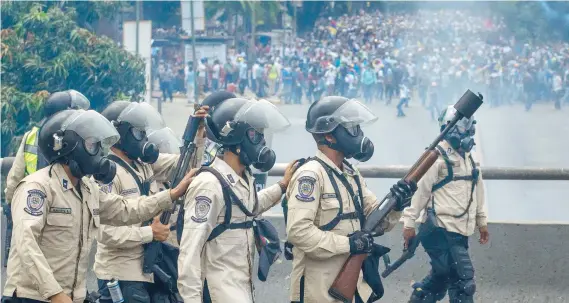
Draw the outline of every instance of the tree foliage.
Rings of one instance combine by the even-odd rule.
[[[90,99],[92,108],[99,109],[119,96],[126,95],[138,100],[145,89],[144,62],[121,48],[107,37],[98,37],[86,29],[79,26],[77,22],[90,22],[102,13],[99,9],[108,7],[98,2],[86,2],[82,4],[63,2],[31,2],[15,1],[2,3],[1,9],[2,19],[1,43],[2,121],[2,155],[7,155],[13,148],[14,138],[21,135],[34,123],[40,120],[42,104],[49,93],[69,89],[78,90]],[[85,12],[88,3],[93,11],[89,17],[83,13],[79,16],[76,5]]]
[[[210,18],[214,16],[219,11],[224,10],[222,17],[229,19],[229,16],[236,15],[240,15],[250,22],[250,18],[252,17],[252,11],[255,10],[256,20],[257,25],[264,24],[262,25],[271,26],[278,23],[278,17],[281,10],[281,4],[277,1],[245,1],[241,0],[239,1],[205,1],[205,8],[206,16]]]

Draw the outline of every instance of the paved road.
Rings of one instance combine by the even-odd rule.
[[[499,303],[506,302],[569,302],[569,264],[566,260],[567,245],[563,240],[569,238],[569,227],[562,225],[545,225],[491,224],[492,241],[488,247],[482,247],[471,239],[472,253],[477,272],[478,289],[477,302]],[[555,111],[548,106],[538,104],[531,113],[525,112],[521,106],[494,108],[482,108],[478,114],[479,145],[477,149],[484,165],[495,166],[569,167],[569,160],[565,157],[569,142],[568,110]],[[537,223],[548,224],[569,222],[566,218],[569,208],[566,203],[569,189],[563,182],[499,181],[486,182],[491,222],[505,223]],[[366,164],[385,165],[411,165],[438,131],[438,126],[430,118],[426,111],[413,101],[405,118],[395,118],[396,108],[377,104],[369,106],[379,119],[376,123],[363,129],[375,144],[376,151],[374,157]],[[304,131],[305,116],[308,106],[278,105],[291,122],[292,126],[284,132],[275,135],[272,143],[280,162],[286,162],[301,157],[313,155],[316,148],[311,136]],[[409,294],[411,281],[421,279],[428,271],[428,261],[422,251],[403,268],[385,281],[387,291],[383,302],[404,302]],[[257,302],[286,302],[291,264],[285,261],[273,268],[268,283],[257,283]],[[162,112],[169,126],[181,136],[188,116],[193,110],[181,99],[177,99],[172,103],[163,104]],[[391,233],[378,240],[393,248],[392,260],[400,253],[400,226]],[[382,195],[395,180],[375,179],[366,181],[375,193]],[[281,233],[284,229],[282,219],[274,217],[273,221]],[[277,216],[282,213],[279,206],[270,211],[271,215]],[[92,275],[89,281],[90,290],[95,288]],[[276,182],[278,178],[269,178],[268,184]]]

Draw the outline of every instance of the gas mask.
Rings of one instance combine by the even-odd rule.
[[[366,162],[373,156],[374,150],[374,145],[363,133],[359,125],[347,128],[342,125],[340,125],[334,129],[331,134],[336,139],[336,143],[331,143],[324,139],[326,145],[333,149],[343,153],[346,158],[353,158],[358,161],[362,162]]]
[[[273,150],[266,146],[266,142],[263,134],[252,128],[246,129],[246,134],[241,143],[234,148],[234,150],[239,156],[240,161],[246,166],[252,165],[255,168],[263,172],[269,171],[274,165],[276,161],[276,155]]]
[[[450,144],[453,149],[462,151],[467,152],[471,151],[475,144],[474,139],[475,129],[474,124],[476,123],[475,120],[472,126],[465,133],[461,133],[456,126],[448,132],[446,136],[445,135],[445,140]]]
[[[99,142],[91,142],[81,139],[76,141],[76,146],[68,157],[68,165],[73,176],[80,178],[87,175],[92,175],[98,181],[107,184],[113,180],[116,174],[116,164],[105,157]]]
[[[132,160],[137,160],[139,159],[143,162],[151,164],[157,161],[159,154],[159,150],[155,144],[149,142],[145,131],[144,131],[132,126],[128,123],[121,122],[116,127],[120,135],[120,141],[117,146]]]

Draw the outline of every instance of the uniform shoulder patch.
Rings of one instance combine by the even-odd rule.
[[[107,193],[107,194],[112,192],[112,186],[113,186],[112,182],[108,184],[99,184],[99,188],[101,192]]]
[[[212,203],[211,199],[205,196],[198,196],[194,199],[196,200],[195,209],[195,213],[191,218],[194,222],[198,223],[202,223],[207,221],[207,215],[209,214],[211,207],[211,203]]]
[[[316,179],[312,177],[308,176],[303,176],[298,179],[298,193],[295,197],[300,201],[307,202],[311,202],[315,200],[315,198],[311,195],[313,194],[316,181]]]
[[[24,209],[27,213],[33,216],[41,216],[43,213],[42,208],[45,202],[45,198],[48,196],[43,192],[40,190],[34,189],[28,191],[27,204],[27,205]]]

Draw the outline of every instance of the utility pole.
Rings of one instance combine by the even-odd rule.
[[[194,75],[194,104],[199,104],[199,99],[198,101],[199,95],[198,83],[197,78],[198,80],[197,69],[198,61],[196,57],[196,52],[195,47],[196,43],[195,34],[195,27],[194,8],[194,4],[192,1],[190,7],[191,26],[192,48],[192,56],[193,60],[192,67]]]
[[[139,54],[139,35],[140,17],[140,0],[137,0],[136,3],[136,48],[135,48],[137,57]]]
[[[251,40],[250,44],[251,44],[250,48],[251,52],[250,60],[251,64],[254,64],[256,57],[255,41],[256,29],[256,17],[255,2],[254,0],[251,6],[251,12],[252,10],[251,19]]]
[[[293,31],[293,41],[296,41],[297,33],[297,3],[295,2],[293,6],[293,19],[292,23]]]

